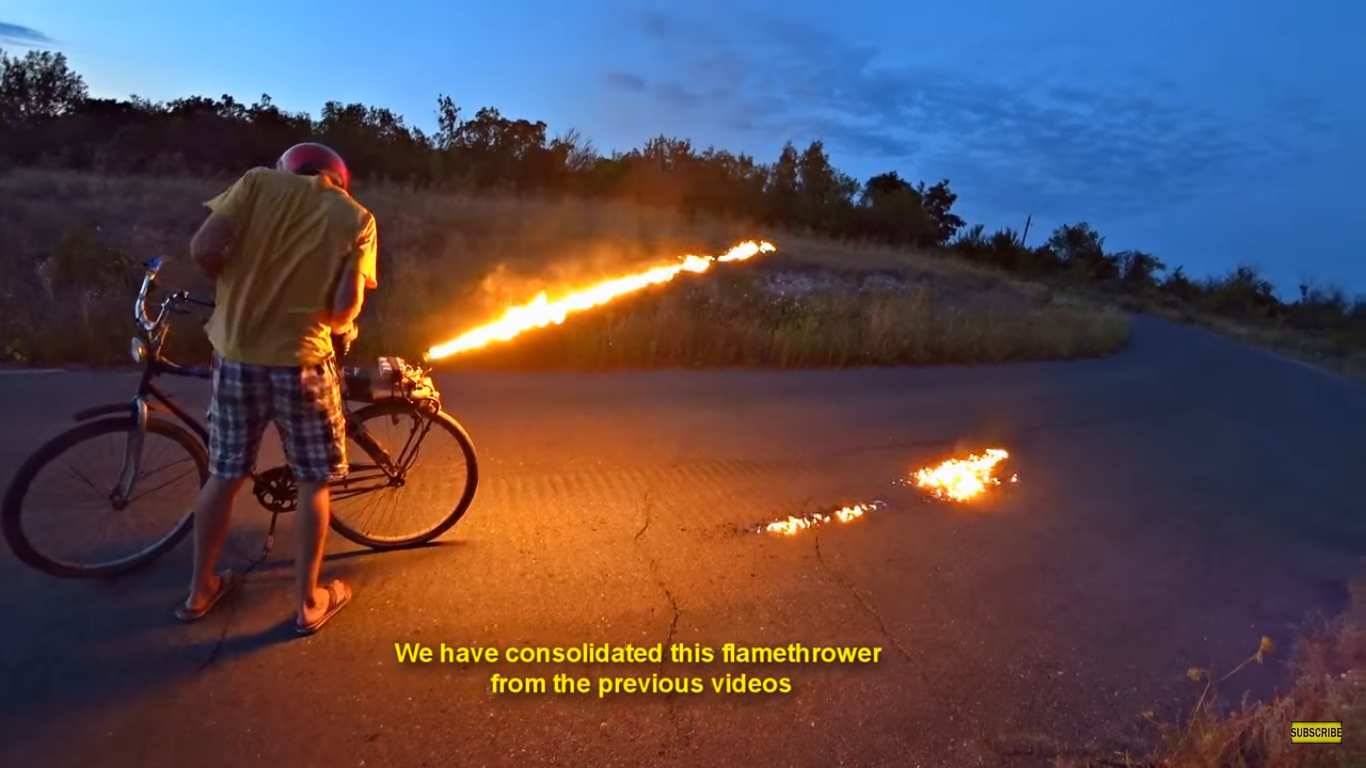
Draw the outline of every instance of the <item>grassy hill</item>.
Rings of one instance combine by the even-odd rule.
[[[382,281],[362,317],[358,356],[397,352],[415,356],[546,292],[551,300],[603,280],[677,262],[685,254],[719,254],[736,242],[761,237],[777,244],[778,251],[695,275],[690,273],[513,340],[447,359],[451,365],[518,369],[737,366],[784,367],[998,362],[1106,355],[1128,340],[1129,320],[1116,311],[1056,301],[1053,292],[962,261],[893,247],[862,246],[619,202],[452,195],[382,186],[357,191],[379,220]],[[186,259],[189,238],[206,212],[200,204],[221,190],[228,180],[98,175],[64,171],[18,170],[0,175],[0,238],[6,245],[0,330],[0,353],[11,362],[47,365],[124,363],[139,262],[162,253],[170,259],[162,284],[206,291],[211,288]],[[174,354],[202,359],[208,351],[201,331],[187,318],[173,340]]]

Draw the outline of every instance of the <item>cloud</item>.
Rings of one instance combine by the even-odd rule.
[[[707,92],[700,92],[674,81],[667,81],[650,83],[638,75],[613,71],[605,74],[602,79],[610,86],[625,91],[640,94],[648,94],[670,106],[686,109],[701,106],[705,103],[729,95],[724,86]]]
[[[636,14],[633,33],[650,38],[656,62],[642,61],[631,75],[618,71],[608,81],[635,99],[650,98],[662,118],[684,123],[702,113],[712,128],[719,118],[730,132],[798,143],[821,139],[830,153],[888,164],[913,177],[947,178],[976,203],[995,210],[1098,216],[1137,216],[1244,182],[1295,143],[1296,136],[1316,130],[1315,103],[1283,96],[1267,113],[1280,124],[1276,130],[1228,121],[1197,105],[1180,102],[1170,81],[1133,72],[1102,87],[1080,84],[1074,77],[1041,77],[1038,71],[990,76],[933,64],[885,64],[879,47],[847,42],[815,23],[783,18],[746,18],[732,7],[711,9],[695,17],[651,11]]]
[[[604,75],[604,79],[608,84],[624,90],[636,92],[642,92],[647,89],[647,85],[645,81],[638,76],[630,74],[617,72],[609,72]]]
[[[27,46],[34,45],[50,44],[54,41],[42,32],[25,26],[0,21],[0,43],[10,43]]]

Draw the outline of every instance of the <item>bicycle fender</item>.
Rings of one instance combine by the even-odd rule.
[[[134,412],[132,406],[128,403],[119,403],[117,404],[108,404],[84,409],[73,414],[73,420],[78,422],[90,420],[101,416],[112,415],[130,415]]]

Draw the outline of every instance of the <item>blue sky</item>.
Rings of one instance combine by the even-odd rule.
[[[628,148],[661,133],[773,159],[784,141],[824,140],[836,166],[860,178],[890,169],[916,180],[949,179],[968,221],[1017,228],[1032,214],[1031,244],[1059,224],[1086,220],[1105,235],[1108,250],[1142,249],[1197,276],[1255,264],[1288,296],[1307,278],[1366,294],[1366,264],[1354,226],[1366,175],[1366,37],[1366,4],[1334,0],[1131,0],[1127,2],[968,0],[933,4],[902,0],[739,0],[678,3],[587,0],[572,4],[516,0],[482,4],[247,1],[218,5],[148,0],[8,0],[0,14],[0,45],[16,53],[33,46],[64,51],[97,96],[164,98],[227,93],[250,102],[267,92],[284,108],[317,112],[328,99],[388,106],[422,128],[433,129],[436,95],[446,92],[469,113],[488,104],[511,116],[546,120],[553,134],[576,128],[602,151]]]

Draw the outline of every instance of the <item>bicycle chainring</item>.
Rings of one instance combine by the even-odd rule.
[[[298,506],[298,494],[296,485],[289,466],[282,466],[265,471],[258,475],[253,488],[253,492],[259,503],[265,508],[275,514],[294,512]]]

